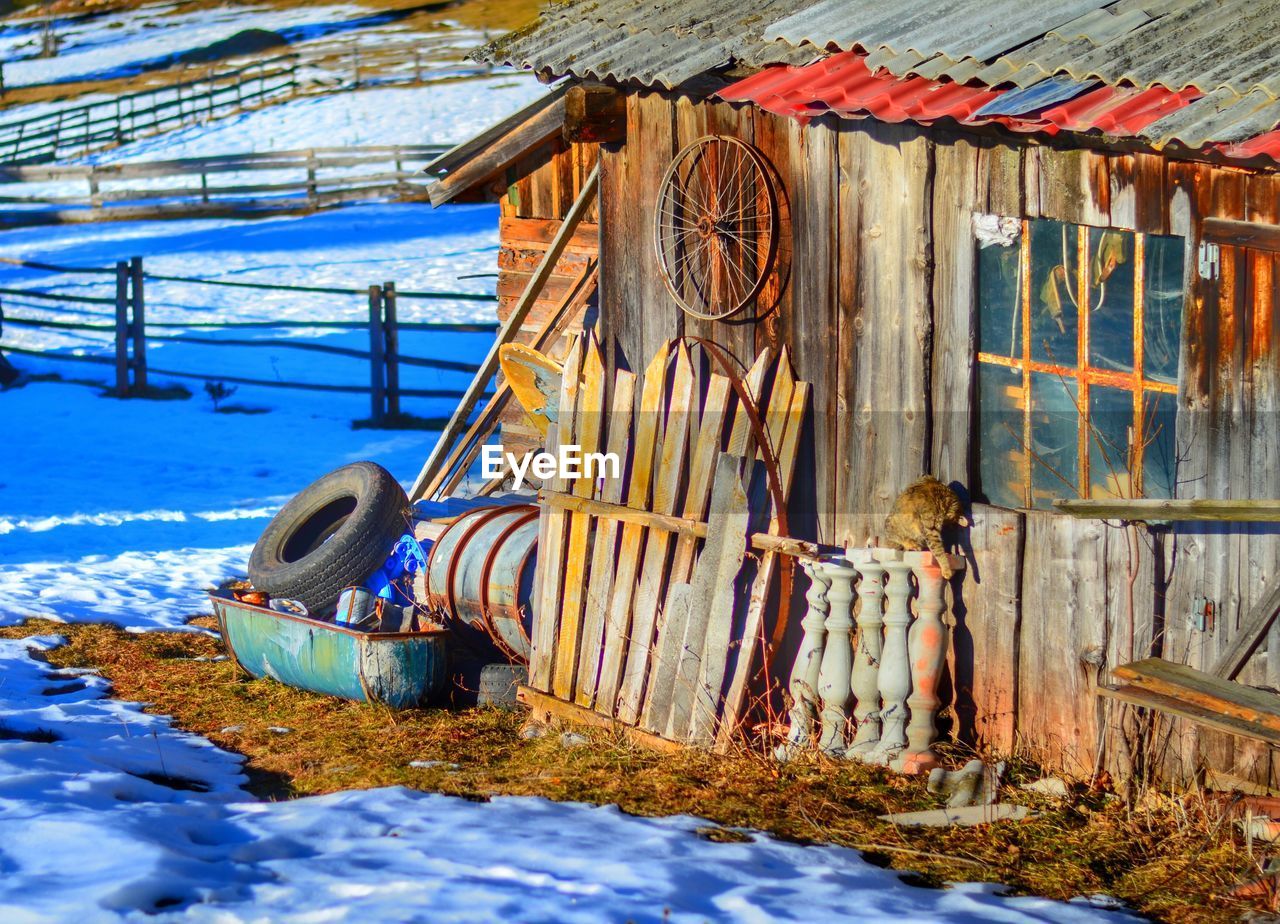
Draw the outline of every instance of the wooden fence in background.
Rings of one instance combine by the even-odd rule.
[[[391,281],[363,289],[310,286],[292,286],[147,274],[140,256],[108,267],[68,267],[29,261],[10,261],[29,269],[102,277],[103,284],[114,287],[110,294],[94,295],[57,293],[33,288],[0,287],[0,295],[11,302],[32,299],[38,304],[63,303],[82,307],[63,309],[75,314],[103,318],[98,321],[49,320],[5,311],[5,326],[109,334],[115,347],[112,355],[42,351],[0,343],[0,352],[114,366],[114,394],[121,397],[145,397],[150,393],[149,375],[209,382],[337,393],[370,394],[370,422],[377,426],[402,422],[401,398],[460,399],[464,393],[459,389],[415,389],[400,386],[401,366],[420,367],[471,375],[479,368],[475,363],[432,357],[405,356],[399,349],[400,334],[407,331],[485,333],[497,330],[494,323],[403,322],[397,316],[397,299],[495,301],[491,294],[399,291]],[[327,294],[368,299],[368,321],[313,320],[299,321],[147,321],[145,287],[147,280],[264,290]],[[147,344],[157,342],[223,347],[292,349],[368,361],[370,386],[338,383],[297,382],[280,379],[256,379],[204,371],[157,368],[147,361]],[[234,339],[200,334],[201,330],[293,330],[368,331],[370,349],[364,350],[295,338]]]
[[[84,183],[83,195],[0,195],[0,227],[74,222],[175,217],[187,218],[237,214],[308,211],[371,198],[425,199],[426,176],[421,167],[447,149],[442,145],[313,148],[312,149],[101,165],[0,165],[0,183]],[[244,183],[241,176],[247,173],[274,173],[259,183]],[[176,182],[155,186],[153,181],[172,177]],[[186,183],[176,183],[179,178],[192,178]]]
[[[177,82],[0,124],[0,163],[45,163],[118,145],[139,138],[231,115],[245,110],[307,94],[322,94],[351,87],[417,84],[489,74],[491,69],[480,65],[461,67],[431,60],[418,43],[398,43],[363,48],[355,42],[315,46],[230,67],[225,62],[202,70],[199,76],[181,79]]]

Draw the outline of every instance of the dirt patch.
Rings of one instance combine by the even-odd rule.
[[[979,828],[907,829],[876,820],[879,814],[935,807],[921,780],[811,754],[786,766],[747,751],[722,758],[690,750],[664,756],[638,748],[608,734],[582,729],[592,746],[564,749],[557,734],[526,741],[519,736],[522,715],[493,709],[393,711],[299,691],[271,681],[247,679],[222,654],[219,639],[189,632],[128,633],[101,625],[77,626],[35,620],[0,631],[3,638],[60,633],[69,643],[46,654],[56,668],[98,667],[122,699],[149,703],[148,712],[172,715],[176,724],[246,756],[251,789],[257,796],[276,799],[392,784],[482,800],[501,793],[616,805],[637,815],[695,814],[714,823],[701,836],[734,840],[738,828],[760,829],[793,841],[834,843],[861,849],[871,861],[911,872],[913,882],[927,886],[962,880],[1001,881],[1014,890],[1061,899],[1106,892],[1154,919],[1173,922],[1227,922],[1261,906],[1227,897],[1231,887],[1258,876],[1260,857],[1250,858],[1220,804],[1196,795],[1150,794],[1135,807],[1078,786],[1068,800],[1051,802],[1010,788],[1007,795],[1033,807],[1035,818]],[[1011,785],[1038,777],[1035,767],[1014,762],[1008,775]],[[194,624],[213,627],[205,617]]]

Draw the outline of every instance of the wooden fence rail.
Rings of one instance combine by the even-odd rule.
[[[204,217],[252,212],[256,214],[307,211],[373,198],[424,199],[427,180],[420,168],[445,150],[445,145],[405,145],[350,148],[324,148],[127,163],[88,165],[0,165],[0,184],[41,183],[84,184],[84,193],[0,195],[0,225],[9,227],[91,221],[178,217]],[[244,182],[245,174],[264,174],[262,182]],[[157,187],[156,180],[173,180]]]
[[[402,419],[400,400],[406,397],[458,399],[464,396],[462,390],[402,388],[398,369],[404,365],[470,374],[477,372],[477,364],[445,359],[401,355],[398,336],[402,330],[453,332],[492,332],[496,324],[423,322],[403,323],[398,320],[396,283],[390,281],[368,287],[369,314],[367,323],[330,321],[173,322],[147,322],[145,312],[145,282],[149,277],[139,256],[106,269],[92,271],[112,274],[114,296],[67,296],[27,289],[0,288],[0,293],[19,293],[39,299],[72,300],[79,304],[110,306],[113,311],[84,312],[111,319],[107,322],[55,321],[7,314],[3,320],[11,326],[54,330],[111,332],[114,346],[113,357],[54,353],[0,344],[0,350],[19,355],[114,365],[114,394],[121,397],[147,396],[149,374],[214,382],[329,392],[370,394],[370,423],[377,425],[395,424]],[[148,342],[168,342],[233,347],[267,347],[318,352],[369,361],[370,386],[257,379],[191,371],[152,368],[147,359]],[[227,339],[187,334],[159,334],[150,330],[196,328],[313,328],[369,331],[368,351],[288,339]],[[292,292],[298,287],[263,286]],[[448,293],[430,296],[449,299]],[[406,293],[420,298],[426,293]]]
[[[424,60],[418,44],[400,44],[361,49],[356,43],[339,46],[319,46],[265,58],[225,70],[207,69],[198,77],[14,121],[0,122],[0,163],[48,163],[63,157],[88,153],[158,133],[231,115],[249,109],[310,93],[326,93],[341,88],[377,85],[407,85],[490,73],[488,67],[445,65]],[[335,80],[323,74],[351,74]]]

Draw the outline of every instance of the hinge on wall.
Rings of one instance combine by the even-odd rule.
[[[1206,280],[1213,280],[1218,278],[1220,265],[1220,249],[1217,244],[1206,242],[1201,242],[1198,249],[1198,269],[1200,278]]]
[[[1216,604],[1202,595],[1194,599],[1191,611],[1188,618],[1188,628],[1194,631],[1212,633],[1214,628]]]

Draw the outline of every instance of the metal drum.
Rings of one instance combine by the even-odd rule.
[[[458,518],[437,538],[429,554],[426,578],[427,605],[451,619],[457,627],[465,626],[483,634],[501,651],[516,663],[527,663],[531,648],[532,608],[538,526],[538,508],[534,505],[503,505],[475,509]]]

